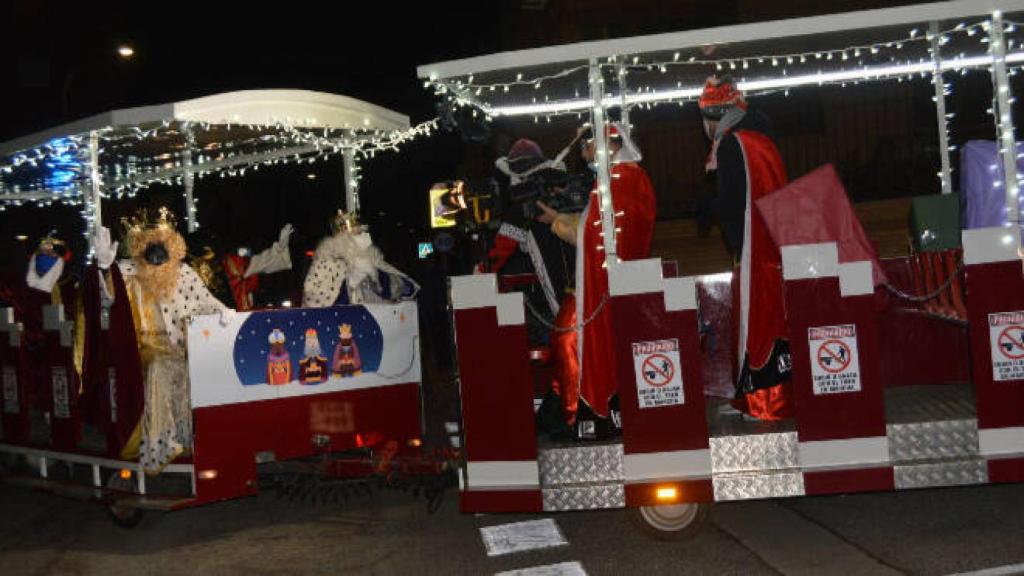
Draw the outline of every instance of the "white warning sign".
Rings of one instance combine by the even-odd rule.
[[[637,387],[638,403],[641,409],[685,404],[679,352],[679,344],[677,339],[668,339],[649,342],[632,343]]]
[[[993,381],[1001,381],[1024,380],[1024,311],[994,313],[989,315],[990,339]]]
[[[821,327],[809,327],[808,334],[814,395],[857,392],[862,389],[859,367],[856,326],[852,324]]]

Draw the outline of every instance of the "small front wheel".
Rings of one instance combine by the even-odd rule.
[[[710,513],[710,504],[693,502],[667,505],[645,506],[630,509],[631,518],[649,535],[660,540],[685,540],[699,533]]]

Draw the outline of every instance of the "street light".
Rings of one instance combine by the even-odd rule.
[[[129,45],[121,45],[117,48],[117,52],[120,57],[124,59],[130,59],[134,54],[134,49]]]

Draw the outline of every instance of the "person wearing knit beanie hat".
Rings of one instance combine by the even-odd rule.
[[[730,77],[712,77],[707,80],[698,104],[711,147],[706,163],[706,170],[716,172],[718,192],[717,200],[719,220],[728,246],[739,264],[733,276],[733,293],[737,340],[737,390],[734,405],[751,416],[771,420],[784,419],[793,416],[793,397],[790,384],[791,362],[785,322],[780,252],[774,244],[759,214],[751,208],[758,199],[775,191],[787,182],[786,171],[777,147],[768,135],[767,121],[760,113],[752,109]]]
[[[514,185],[524,181],[531,175],[546,169],[565,170],[564,159],[570,149],[571,144],[562,150],[554,159],[548,160],[545,156],[543,150],[535,141],[525,138],[521,138],[513,143],[507,155],[499,158],[495,162],[496,168],[502,173],[509,177],[512,184]]]
[[[712,142],[712,148],[706,163],[706,171],[714,171],[717,167],[717,150],[722,138],[731,129],[742,121],[746,114],[748,106],[741,92],[736,89],[735,85],[729,76],[708,78],[698,104],[704,123],[705,132]]]

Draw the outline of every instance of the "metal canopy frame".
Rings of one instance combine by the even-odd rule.
[[[958,0],[950,2],[939,2],[898,7],[773,21],[598,41],[594,41],[498,53],[489,55],[422,65],[417,68],[418,76],[423,79],[442,79],[478,73],[571,62],[586,63],[591,59],[697,47],[720,44],[725,38],[730,43],[737,43],[857,30],[867,28],[894,26],[963,18],[990,14],[995,11],[1011,12],[1024,10],[1024,0]]]
[[[392,139],[410,129],[408,116],[347,96],[300,90],[248,90],[218,94],[179,102],[110,111],[1,143],[0,158],[15,161],[4,169],[8,173],[28,162],[33,166],[47,157],[43,151],[56,139],[71,139],[82,162],[82,175],[72,184],[56,189],[43,185],[25,191],[4,182],[0,173],[0,203],[64,201],[82,201],[90,246],[101,215],[101,199],[123,189],[155,182],[181,181],[185,187],[187,229],[191,232],[197,228],[192,190],[196,175],[223,170],[233,170],[328,152],[345,155],[345,208],[352,211],[358,207],[356,168],[358,150],[368,143]],[[129,157],[154,163],[155,169],[118,172],[105,178],[102,161],[111,141],[136,141],[146,144],[145,150],[129,150]],[[224,128],[217,136],[228,139],[233,125],[246,143],[259,145],[258,151],[203,156],[196,147],[197,132]],[[177,154],[177,162],[161,162]],[[221,143],[213,142],[208,145],[218,150]]]
[[[935,87],[936,122],[939,132],[941,168],[938,172],[944,195],[952,192],[945,101],[945,71],[988,67],[993,78],[993,109],[1003,170],[1007,225],[1020,225],[1019,189],[1007,65],[1024,63],[1024,50],[1009,51],[1004,36],[1004,13],[1024,13],[1024,0],[957,0],[845,13],[571,44],[508,52],[418,66],[418,76],[458,105],[476,106],[490,116],[531,116],[588,111],[595,122],[605,122],[607,108],[619,107],[625,115],[631,105],[656,102],[690,100],[700,95],[701,85],[684,86],[655,93],[637,91],[628,94],[622,64],[626,58],[677,51],[709,46],[733,48],[744,43],[784,40],[797,45],[834,36],[858,38],[860,32],[889,30],[901,26],[919,26],[921,34],[916,39],[928,40],[926,58],[902,65],[853,67],[850,75],[821,73],[786,78],[785,74],[739,82],[740,89],[765,91],[798,85],[809,86],[862,79],[882,79],[916,75],[930,76]],[[539,72],[534,88],[539,90],[541,82],[566,77],[574,71],[590,68],[589,94],[576,93],[575,98],[550,101],[535,94],[523,102],[509,100],[508,86],[524,85],[523,74],[528,71]],[[972,56],[942,54],[939,23],[983,17],[987,49]],[[617,94],[603,87],[595,88],[595,78],[617,70],[620,81]],[[602,217],[606,254],[614,254],[614,224]],[[515,82],[473,83],[474,74],[490,79],[519,71]],[[491,107],[485,102],[490,93],[496,98],[506,97],[507,106]],[[602,208],[612,206],[605,186],[598,185]],[[599,175],[608,173],[608,156],[599,154]],[[746,69],[748,53],[734,57]],[[845,50],[848,46],[838,45],[835,50]],[[483,86],[487,93],[480,97]]]

